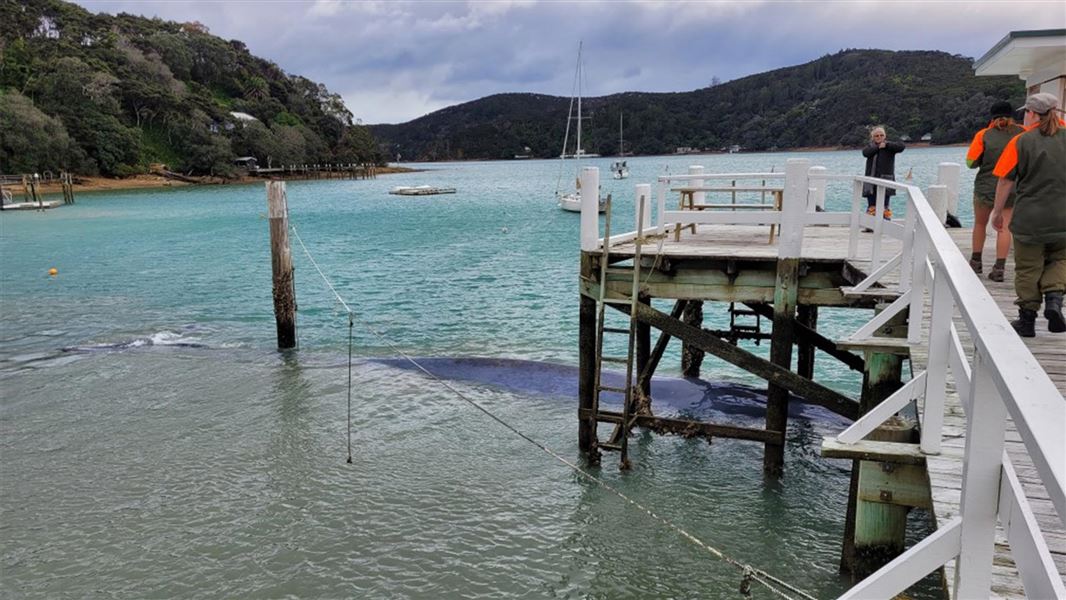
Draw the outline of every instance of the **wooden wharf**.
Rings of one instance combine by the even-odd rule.
[[[256,168],[248,169],[248,175],[270,178],[282,177],[286,179],[372,179],[377,177],[377,167],[372,164],[345,163],[341,164],[325,163],[327,164],[294,164],[268,168]]]
[[[62,172],[55,178],[51,172],[46,171],[43,178],[39,173],[15,175],[0,175],[0,210],[43,210],[53,208],[60,205],[60,201],[52,201],[44,200],[44,194],[40,188],[42,182],[48,183],[58,179],[63,196],[62,204],[74,204],[73,177],[70,173]],[[13,190],[22,189],[23,202],[15,202]]]
[[[892,598],[929,573],[940,572],[948,597],[1066,598],[1066,432],[1066,336],[1040,331],[1035,339],[1021,340],[1006,322],[1015,315],[1010,265],[1005,284],[974,276],[959,248],[968,251],[970,230],[945,230],[942,225],[952,200],[957,200],[958,165],[941,164],[939,181],[925,193],[913,186],[858,176],[834,176],[802,159],[793,159],[784,173],[710,174],[693,167],[688,175],[659,177],[653,200],[652,185],[635,187],[637,231],[611,236],[609,216],[601,239],[595,197],[583,198],[580,282],[579,446],[595,464],[604,450],[621,452],[623,469],[628,466],[626,437],[633,426],[688,436],[737,438],[765,444],[764,469],[771,477],[781,472],[789,392],[856,421],[842,433],[823,442],[823,456],[855,461],[841,564],[859,583],[841,598]],[[761,429],[656,417],[651,377],[672,337],[682,340],[682,361],[707,352],[767,380],[767,426]],[[773,321],[772,333],[710,331],[701,327],[703,301],[727,303]],[[813,381],[815,349],[861,373],[862,395],[855,400]],[[873,318],[845,339],[831,340],[817,332],[818,307],[862,308]],[[626,332],[624,328],[605,325],[605,315],[619,312],[630,314],[629,358],[604,356],[606,332]],[[929,508],[936,530],[906,551],[902,544],[908,509]],[[851,211],[824,212],[826,183],[834,180],[852,183]],[[757,210],[735,210],[736,192],[744,189],[771,192],[772,203]],[[608,360],[627,366],[625,388],[600,386],[601,365]],[[880,219],[886,188],[896,189],[895,206],[906,205],[905,219],[891,222]],[[734,345],[737,338],[771,340],[770,358],[766,360]],[[877,186],[877,214],[866,216],[862,184]],[[598,189],[598,170],[585,168],[581,189]],[[652,298],[675,300],[671,315],[651,308]],[[704,196],[724,192],[735,198],[719,207]],[[796,372],[791,371],[793,348],[800,354]],[[910,362],[911,379],[903,378],[903,363]],[[650,330],[662,332],[653,349]],[[600,407],[600,393],[613,405]],[[667,206],[667,193],[680,195]],[[606,438],[597,429],[610,424]]]

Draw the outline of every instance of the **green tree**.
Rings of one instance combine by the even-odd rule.
[[[53,69],[33,82],[28,90],[39,108],[61,119],[70,134],[84,150],[92,161],[86,165],[90,172],[97,171],[106,175],[122,175],[137,171],[140,160],[140,135],[119,120],[120,108],[111,88],[116,78],[107,74],[94,71],[78,58],[66,57],[56,62]]]
[[[34,106],[31,100],[16,92],[0,93],[0,131],[4,132],[0,139],[0,172],[8,174],[81,169],[85,158],[77,144],[71,139],[61,121],[42,112]]]

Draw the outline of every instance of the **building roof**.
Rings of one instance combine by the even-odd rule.
[[[974,62],[974,73],[979,76],[1004,75],[1015,75],[1027,81],[1029,85],[1042,82],[1066,74],[1066,29],[1012,31],[983,56]]]

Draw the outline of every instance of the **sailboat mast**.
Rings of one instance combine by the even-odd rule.
[[[575,156],[576,160],[580,163],[582,144],[581,134],[582,132],[582,80],[583,76],[582,57],[582,50],[583,42],[579,42],[579,46],[577,70],[577,128]]]

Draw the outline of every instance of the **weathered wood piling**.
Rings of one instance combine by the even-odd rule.
[[[296,347],[296,306],[294,282],[294,272],[288,233],[288,214],[285,181],[269,181],[266,185],[268,201],[268,215],[270,235],[273,284],[273,295],[278,345],[279,349],[287,349]]]

